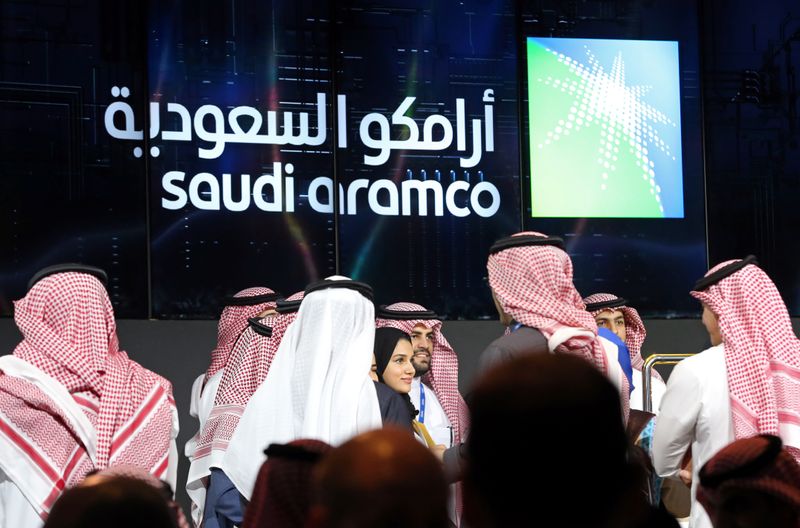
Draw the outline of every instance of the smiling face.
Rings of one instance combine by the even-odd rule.
[[[433,329],[427,327],[421,324],[417,324],[412,330],[410,335],[413,351],[413,355],[411,360],[416,372],[416,376],[422,376],[430,370],[433,346]]]
[[[405,339],[401,339],[397,343],[393,351],[390,359],[382,375],[384,383],[397,392],[402,393],[409,393],[411,389],[411,384],[415,374],[415,369],[411,362],[413,351],[411,343]]]
[[[595,316],[595,319],[598,326],[606,328],[613,332],[624,342],[626,338],[626,326],[623,312],[620,310],[607,309],[602,311]]]

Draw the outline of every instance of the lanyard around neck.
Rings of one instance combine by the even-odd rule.
[[[420,407],[418,416],[418,420],[420,423],[424,423],[425,417],[425,394],[424,385],[420,378]]]

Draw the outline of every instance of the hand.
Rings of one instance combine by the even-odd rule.
[[[444,453],[447,449],[445,445],[440,444],[432,447],[430,449],[432,452],[440,462],[443,462]]]
[[[691,458],[686,465],[680,470],[679,475],[680,479],[686,486],[691,487],[692,481],[692,470],[693,466]]]

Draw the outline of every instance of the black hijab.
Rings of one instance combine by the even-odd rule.
[[[410,338],[407,333],[395,328],[389,327],[377,328],[375,332],[374,353],[376,359],[377,375],[380,382],[385,384],[383,377],[384,371],[391,360],[395,347],[400,340],[406,340],[410,342]],[[416,417],[417,412],[412,403],[410,397],[407,393],[397,393],[401,397],[408,407],[411,413],[412,417]]]
[[[410,342],[410,337],[404,332],[398,329],[389,327],[385,327],[376,329],[375,334],[374,349],[374,353],[376,360],[378,380],[384,384],[383,374],[390,361],[395,348],[398,342],[402,339],[406,340]]]

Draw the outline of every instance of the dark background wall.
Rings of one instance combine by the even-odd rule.
[[[502,58],[503,68],[452,70],[452,85],[465,86],[462,74],[489,78],[513,107],[522,63],[507,67],[514,40],[524,34],[552,37],[610,36],[643,39],[655,26],[661,30],[683,17],[691,30],[699,14],[699,31],[671,35],[693,50],[699,34],[702,68],[688,67],[682,73],[683,108],[697,109],[701,91],[704,112],[709,261],[714,262],[753,253],[778,284],[792,313],[800,316],[800,279],[795,264],[800,256],[795,239],[800,164],[797,71],[800,60],[800,24],[796,0],[766,0],[753,9],[751,0],[654,1],[650,0],[531,0],[407,1],[341,0],[326,2],[195,1],[2,0],[0,7],[0,314],[10,315],[12,300],[22,295],[29,275],[54,262],[81,261],[101,265],[111,276],[110,294],[117,313],[124,317],[213,317],[217,298],[263,278],[289,294],[332,269],[359,277],[357,265],[332,266],[328,224],[299,225],[305,234],[324,231],[308,262],[319,261],[315,272],[287,280],[303,267],[284,242],[294,237],[257,214],[243,226],[213,222],[213,237],[192,213],[168,218],[175,239],[167,237],[147,188],[158,189],[168,159],[166,146],[160,158],[135,157],[132,147],[108,136],[103,119],[115,86],[128,87],[139,125],[147,104],[168,80],[176,90],[157,93],[187,104],[206,99],[221,105],[231,70],[251,80],[231,104],[266,104],[252,94],[271,86],[274,71],[316,71],[308,81],[340,82],[355,106],[386,89],[392,96],[356,109],[362,112],[400,100],[405,78],[411,87],[436,82],[445,70],[438,63],[396,55],[418,47],[407,38],[427,44],[427,57],[457,58],[458,65],[491,63],[486,58]],[[393,237],[397,246],[409,247],[404,260],[360,246],[376,274],[360,273],[362,279],[391,277],[392,288],[411,276],[414,295],[396,295],[397,289],[379,289],[387,302],[409,296],[430,305],[447,299],[453,309],[431,306],[455,318],[476,319],[492,310],[488,301],[478,311],[460,311],[470,285],[481,277],[482,255],[495,236],[517,230],[522,223],[504,221],[500,228],[482,220],[463,232],[446,223],[407,231],[402,224],[373,237],[378,243]],[[669,276],[687,262],[677,237],[655,247],[652,233],[631,228],[632,220],[612,223],[625,244],[609,246],[609,238],[599,238],[602,248],[575,247],[576,277],[585,284],[598,279],[652,314],[669,316],[687,297],[670,298]],[[498,146],[504,145],[503,164],[493,168],[491,178],[516,178],[517,132],[526,128],[514,111],[497,114]],[[378,62],[336,65],[337,76],[322,74],[336,42],[349,58],[381,46],[391,48]],[[264,41],[302,58],[296,63],[270,62],[250,52]],[[703,268],[702,227],[694,231],[701,258],[693,258],[684,289]],[[488,6],[496,6],[504,22],[491,27],[471,25],[493,19],[479,14]],[[571,229],[537,221],[536,228],[555,234],[581,233],[580,224]],[[347,227],[372,226],[372,220],[341,223],[343,246],[354,246]],[[335,19],[352,25],[326,40],[324,25]],[[260,149],[248,171],[260,170],[274,159]],[[379,87],[347,85],[387,72]],[[305,160],[294,165],[322,174],[332,170]],[[304,92],[277,100],[309,101],[315,89]],[[620,263],[631,245],[641,240],[636,258]],[[694,131],[685,146],[700,151],[700,139]],[[283,269],[271,267],[276,253],[288,260]],[[438,97],[429,100],[450,103],[461,91]],[[180,168],[190,174],[211,169],[204,165]],[[648,305],[657,291],[665,306]],[[185,284],[180,295],[168,287],[175,282]],[[672,314],[691,317],[693,305]],[[416,250],[417,238],[426,239],[425,251]],[[354,28],[364,29],[363,40],[354,39]],[[273,39],[268,25],[284,31]],[[468,255],[445,249],[469,247]],[[313,52],[314,64],[305,64],[306,55]],[[174,302],[174,311],[156,308]],[[518,28],[505,25],[517,16]],[[230,273],[218,274],[223,262]],[[460,271],[470,266],[469,280]],[[480,61],[471,56],[485,49]],[[655,225],[667,228],[673,219]],[[391,258],[392,268],[379,264]]]
[[[800,65],[800,3],[787,0],[769,0],[762,2],[743,0],[704,0],[701,4],[701,45],[703,63],[706,180],[709,260],[714,263],[755,253],[761,265],[776,282],[787,304],[792,305],[800,300],[799,246],[796,231],[800,218],[800,210],[797,206],[800,190],[800,108],[797,76]]]

